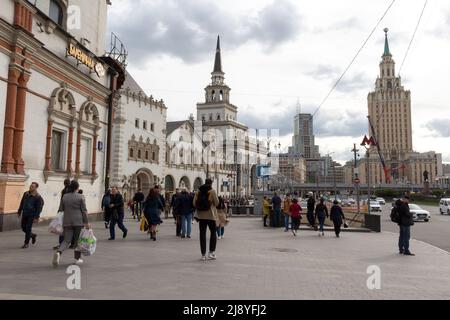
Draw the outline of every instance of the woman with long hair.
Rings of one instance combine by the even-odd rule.
[[[149,225],[149,232],[153,241],[156,241],[156,229],[159,224],[161,224],[161,220],[160,216],[163,205],[160,198],[158,190],[152,188],[149,193],[144,203],[143,202],[144,215],[146,220]]]
[[[220,240],[224,237],[225,227],[228,224],[226,207],[224,199],[221,195],[217,198],[219,199],[219,204],[217,207],[218,218],[217,235],[219,240]]]

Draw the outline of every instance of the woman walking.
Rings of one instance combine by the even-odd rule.
[[[219,205],[217,206],[218,220],[219,224],[217,228],[217,235],[219,240],[223,239],[225,230],[225,227],[228,223],[227,218],[227,214],[226,205],[223,197],[219,195]]]
[[[110,204],[111,200],[111,191],[112,190],[108,189],[103,197],[102,202],[102,209],[104,213],[104,219],[105,229],[108,229],[111,218]]]
[[[210,241],[208,258],[215,261],[216,257],[215,253],[217,241],[217,225],[216,221],[218,220],[216,207],[219,205],[219,200],[216,191],[212,189],[212,179],[206,179],[205,184],[198,189],[200,190],[196,193],[193,204],[196,209],[196,219],[199,223],[200,231],[200,244],[202,257],[202,261],[207,261],[206,252],[206,234],[208,227],[210,231]]]
[[[330,215],[331,220],[333,221],[335,233],[337,238],[341,237],[340,236],[341,228],[345,220],[345,217],[342,209],[339,205],[338,201],[336,200],[335,199],[333,207],[331,208]]]
[[[163,207],[158,191],[154,188],[150,190],[150,191],[143,205],[144,211],[144,215],[146,220],[149,225],[149,232],[153,241],[156,241],[156,228],[161,222],[160,214]]]
[[[64,195],[61,201],[59,209],[60,212],[64,212],[63,225],[63,231],[64,239],[59,248],[54,254],[52,263],[54,268],[58,267],[62,253],[70,247],[73,238],[75,244],[77,244],[79,239],[80,234],[83,228],[90,229],[88,221],[85,199],[83,195],[78,193],[79,189],[79,183],[76,181],[71,181],[69,188],[69,192]],[[79,265],[83,263],[81,256],[81,252],[75,249],[74,257],[75,259],[75,264]]]
[[[315,212],[315,218],[318,219],[319,223],[319,236],[324,236],[324,227],[325,219],[329,216],[327,207],[326,206],[324,203],[324,199],[322,198],[321,197],[320,202],[316,207]]]
[[[270,214],[270,203],[267,196],[264,196],[263,203],[263,216],[264,226],[265,228],[270,227],[267,224],[267,220]]]
[[[289,209],[289,213],[291,217],[292,223],[292,232],[294,236],[297,236],[297,232],[299,229],[301,221],[301,213],[302,209],[300,205],[299,206],[298,201],[297,199],[293,199]]]

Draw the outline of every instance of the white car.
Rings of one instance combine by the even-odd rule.
[[[441,215],[445,214],[446,213],[450,215],[450,198],[445,198],[441,199],[439,206],[440,207],[440,211]]]
[[[373,212],[381,212],[382,210],[380,204],[376,201],[370,201],[370,211]]]
[[[413,204],[409,204],[410,212],[413,213],[413,219],[415,222],[419,221],[423,221],[427,222],[431,219],[431,215],[429,211],[423,210],[420,206]]]
[[[386,205],[386,203],[385,199],[379,197],[379,198],[376,199],[377,202],[381,205]]]

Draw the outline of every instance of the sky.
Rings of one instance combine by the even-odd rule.
[[[226,82],[231,88],[231,102],[238,107],[238,120],[253,129],[279,129],[281,146],[285,152],[292,143],[293,122],[300,101],[301,112],[314,113],[361,46],[387,8],[393,0],[214,0],[114,0],[109,12],[109,30],[117,34],[129,51],[128,70],[148,95],[164,100],[168,110],[168,121],[183,120],[196,113],[196,104],[205,100],[204,89],[211,81],[217,35],[221,35],[222,63]],[[426,0],[396,0],[394,4],[339,85],[314,118],[316,141],[323,155],[329,153],[339,162],[351,161],[353,144],[359,144],[368,132],[367,113],[367,96],[374,88],[384,47],[384,28],[389,28],[390,49],[399,70]],[[444,162],[450,163],[450,102],[448,77],[450,66],[450,2],[446,0],[430,0],[401,73],[403,84],[412,96],[413,148],[420,152],[435,151],[443,154]]]

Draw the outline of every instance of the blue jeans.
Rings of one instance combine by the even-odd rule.
[[[226,227],[217,227],[217,233],[218,237],[222,237],[224,236],[225,228]]]
[[[186,215],[182,215],[181,218],[181,235],[188,236],[192,235],[191,234],[192,224],[192,214],[188,214]]]
[[[280,223],[281,215],[281,208],[275,208],[274,211],[273,221],[274,227],[278,228]]]
[[[285,223],[285,230],[288,231],[289,229],[290,216],[286,213],[284,214],[285,216],[284,215]]]
[[[127,230],[123,223],[124,219],[124,214],[120,214],[119,213],[117,221],[114,217],[111,218],[110,227],[110,237],[113,239],[115,239],[115,228],[116,224],[117,224],[120,230],[125,233]]]
[[[319,215],[318,219],[320,228],[319,227],[319,232],[323,233],[324,231],[324,227],[325,219],[327,218],[323,217],[320,217]]]
[[[399,250],[403,252],[407,252],[409,251],[410,231],[410,226],[400,226],[399,245]]]

